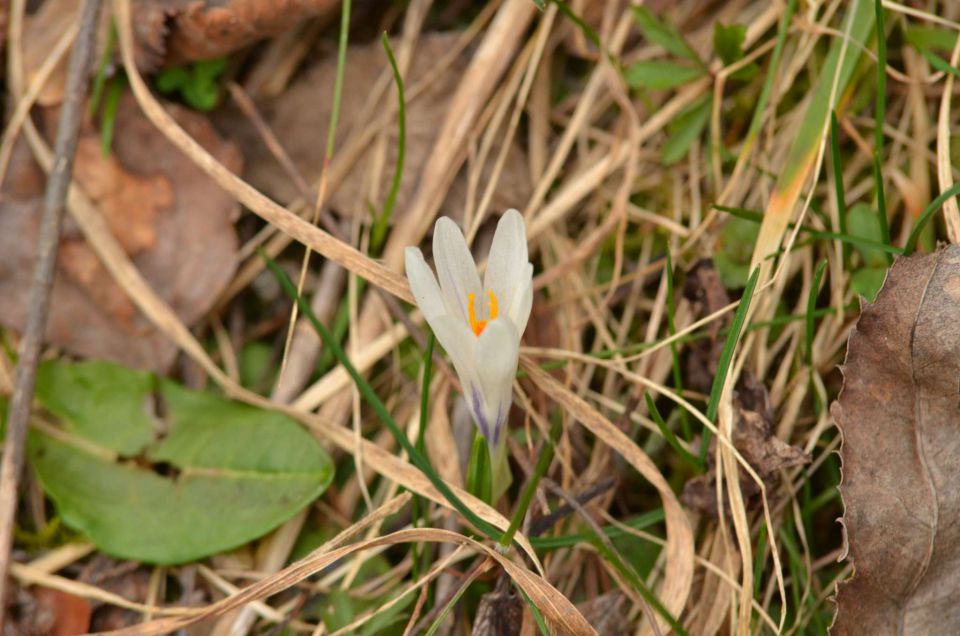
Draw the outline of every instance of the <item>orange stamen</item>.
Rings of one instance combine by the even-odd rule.
[[[488,290],[489,302],[489,320],[477,320],[475,309],[475,294],[469,292],[468,299],[468,313],[470,325],[475,335],[479,337],[489,322],[498,317],[498,302],[496,297],[492,290]]]

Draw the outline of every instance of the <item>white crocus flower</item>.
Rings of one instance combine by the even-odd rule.
[[[475,423],[493,450],[499,446],[502,432],[512,401],[512,386],[518,364],[519,342],[531,312],[533,267],[529,260],[523,216],[512,208],[503,214],[496,228],[482,286],[475,262],[459,227],[449,217],[442,217],[436,222],[433,238],[433,252],[439,283],[418,248],[408,247],[405,254],[406,271],[414,297],[436,337],[449,355],[457,372]]]

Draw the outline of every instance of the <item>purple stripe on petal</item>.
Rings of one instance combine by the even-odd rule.
[[[488,440],[490,440],[490,430],[489,425],[483,412],[482,401],[479,390],[475,387],[471,387],[471,404],[475,420],[475,422],[480,430],[481,434]]]
[[[493,446],[495,447],[499,444],[502,431],[503,431],[505,422],[509,413],[509,405],[505,412],[502,407],[498,410],[497,419],[493,432]]]

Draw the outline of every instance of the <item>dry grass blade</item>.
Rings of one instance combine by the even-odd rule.
[[[937,128],[937,175],[941,191],[946,192],[953,184],[952,165],[950,153],[951,136],[950,131],[951,107],[955,78],[952,73],[947,73],[941,100]],[[960,209],[954,196],[943,202],[944,216],[950,240],[954,243],[960,242]],[[955,68],[960,60],[960,39],[953,49],[949,63]]]
[[[495,560],[530,598],[552,624],[575,636],[597,634],[570,601],[542,578],[510,560],[496,550],[457,533],[435,529],[407,529],[327,551],[323,548],[277,573],[189,616],[161,619],[107,633],[117,636],[148,636],[168,633],[223,614],[253,601],[268,597],[301,582],[335,562],[357,552],[378,547],[414,542],[427,542],[446,543],[469,547]]]
[[[849,8],[843,38],[833,43],[830,57],[822,70],[817,88],[809,100],[804,118],[784,166],[779,175],[762,222],[751,262],[751,267],[761,266],[759,287],[763,288],[768,281],[772,267],[770,257],[778,251],[802,188],[809,176],[818,172],[825,148],[830,111],[835,107],[839,94],[845,90],[863,46],[873,29],[873,8],[868,0],[857,0]],[[809,205],[809,196],[803,210]]]

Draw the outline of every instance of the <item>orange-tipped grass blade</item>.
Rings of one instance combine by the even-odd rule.
[[[875,16],[872,0],[855,0],[847,19],[853,22],[844,24],[844,33],[849,33],[850,41],[840,37],[835,38],[820,73],[804,117],[776,182],[764,215],[750,267],[761,266],[760,281],[761,286],[769,279],[772,263],[770,256],[778,251],[802,189],[815,164],[826,135],[830,114],[848,88],[856,65],[874,30]]]

